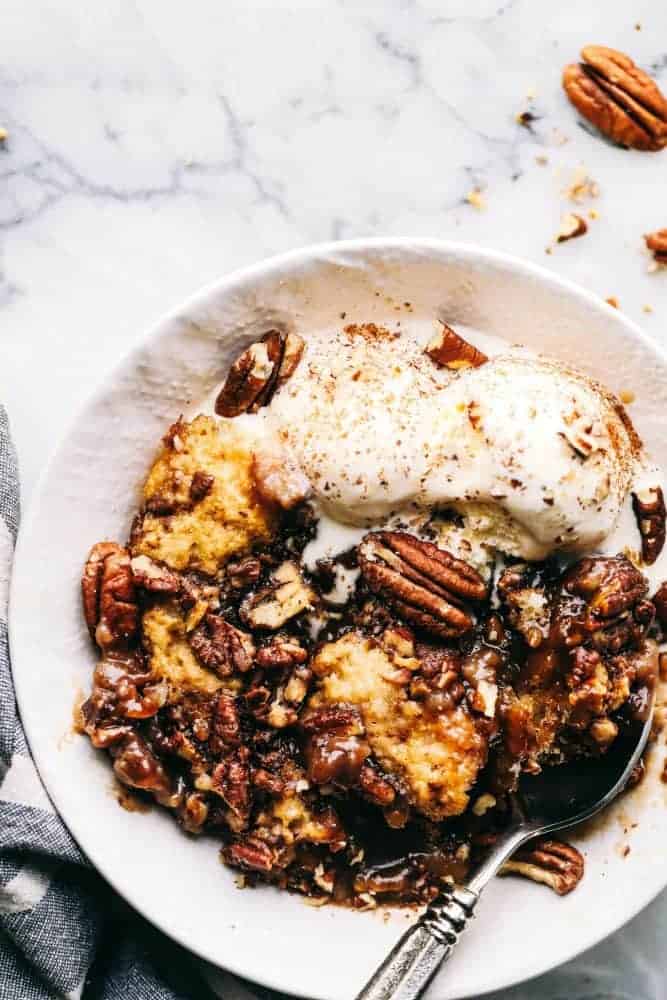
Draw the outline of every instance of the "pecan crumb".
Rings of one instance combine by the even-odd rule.
[[[580,852],[570,844],[554,839],[540,839],[517,851],[510,861],[506,862],[500,870],[500,875],[517,874],[548,886],[559,895],[564,895],[570,892],[577,886],[584,874],[584,859]]]
[[[453,370],[459,370],[471,367],[478,367],[488,362],[488,357],[481,351],[465,340],[443,321],[437,321],[439,327],[432,339],[426,345],[425,352],[437,365]]]
[[[559,230],[556,238],[558,243],[582,236],[587,232],[588,228],[586,221],[580,215],[573,213],[568,213],[562,217]]]
[[[473,188],[465,197],[465,201],[477,210],[481,210],[485,209],[486,205],[482,192],[479,188]]]
[[[667,227],[644,235],[644,238],[647,249],[651,251],[653,256],[654,261],[661,265],[667,265]]]

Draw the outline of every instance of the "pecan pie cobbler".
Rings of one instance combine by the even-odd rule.
[[[304,340],[294,331],[270,330],[236,358],[211,410],[170,426],[143,488],[143,500],[126,545],[103,540],[91,549],[82,580],[85,619],[101,655],[81,717],[93,746],[109,753],[117,780],[172,811],[185,832],[217,837],[223,860],[252,884],[262,880],[312,898],[357,906],[426,902],[448,880],[461,878],[503,827],[520,776],[582,756],[603,756],[653,683],[667,602],[663,573],[665,512],[661,482],[622,406],[607,390],[571,368],[512,347],[490,356],[442,323],[428,342],[368,323]],[[577,849],[551,839],[525,848],[507,867],[564,893],[575,887],[584,869]]]

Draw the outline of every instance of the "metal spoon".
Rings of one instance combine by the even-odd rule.
[[[421,917],[402,937],[359,994],[355,1000],[414,1000],[421,996],[441,964],[448,959],[473,913],[482,890],[513,852],[529,839],[564,829],[590,818],[610,803],[624,788],[645,747],[650,730],[655,698],[652,693],[647,695],[641,716],[627,722],[604,757],[585,759],[545,769],[537,776],[523,775],[517,792],[512,798],[512,812],[510,824],[481,863],[464,884],[443,892],[433,900]]]

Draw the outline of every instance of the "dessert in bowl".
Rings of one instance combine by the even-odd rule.
[[[85,620],[102,654],[80,723],[95,747],[109,751],[118,780],[170,809],[186,833],[219,837],[223,861],[242,872],[244,885],[265,881],[316,900],[367,908],[383,903],[423,903],[463,873],[508,822],[510,798],[521,776],[583,756],[603,756],[633,713],[641,712],[657,676],[661,620],[667,607],[666,515],[660,471],[650,460],[621,401],[599,383],[562,362],[456,330],[439,318],[428,328],[399,319],[391,327],[363,321],[303,338],[290,324],[270,329],[240,352],[211,398],[169,426],[143,488],[143,498],[125,546],[106,540],[93,546],[82,578]],[[583,859],[572,846],[552,840],[526,848],[507,868],[545,882],[561,894],[572,891],[584,873]]]
[[[498,714],[508,698],[527,711],[536,693],[506,685],[504,664],[496,665],[497,694],[491,677],[478,677],[473,706],[472,681],[463,676],[462,661],[487,645],[504,661],[509,653],[495,632],[480,632],[491,609],[524,651],[529,645],[519,616],[524,596],[552,609],[566,568],[593,552],[596,557],[622,554],[648,579],[647,599],[659,590],[663,554],[651,566],[643,559],[632,493],[644,496],[639,479],[611,480],[602,512],[608,525],[626,489],[613,530],[599,542],[586,533],[596,530],[592,509],[578,513],[571,492],[556,491],[554,509],[575,522],[585,544],[544,557],[559,529],[548,512],[539,527],[528,516],[536,501],[507,488],[501,498],[472,496],[478,486],[490,492],[489,465],[477,464],[478,482],[458,480],[470,496],[438,506],[411,483],[400,483],[405,467],[391,418],[385,432],[374,408],[376,437],[384,435],[391,490],[400,489],[397,508],[368,509],[385,503],[388,490],[374,477],[378,491],[363,498],[359,514],[344,512],[350,496],[345,478],[330,502],[305,441],[283,439],[285,423],[294,428],[300,420],[295,393],[317,392],[305,379],[308,365],[325,364],[325,342],[336,340],[343,365],[350,351],[397,361],[411,341],[415,346],[406,365],[452,403],[473,379],[490,378],[489,362],[472,369],[443,367],[424,353],[445,323],[497,365],[509,354],[515,370],[542,355],[636,397],[629,410],[647,451],[664,468],[666,457],[663,418],[667,367],[657,348],[622,315],[587,293],[532,266],[479,248],[421,240],[360,241],[305,249],[223,278],[161,321],[88,402],[47,468],[23,520],[12,579],[10,634],[16,692],[32,752],[48,792],[93,865],[137,909],[171,936],[211,962],[284,991],[310,997],[338,998],[354,994],[405,927],[415,909],[381,904],[426,899],[437,878],[457,878],[502,823],[502,781],[511,781],[513,759],[507,758],[506,777],[498,757],[497,717],[486,716],[495,694]],[[218,692],[239,698],[249,689],[256,661],[273,636],[295,632],[308,657],[301,666],[312,672],[302,704],[293,703],[298,683],[285,695],[284,675],[262,654],[269,696],[265,707],[276,723],[282,710],[298,720],[281,728],[243,712],[242,741],[225,748],[215,766],[245,745],[253,756],[261,748],[268,774],[281,770],[253,734],[268,731],[283,745],[295,736],[279,776],[286,787],[299,785],[288,809],[275,791],[261,788],[257,756],[249,819],[238,823],[224,797],[211,790],[193,789],[189,820],[177,795],[192,783],[190,763],[165,745],[152,747],[165,769],[167,806],[129,812],[119,808],[109,751],[94,749],[88,737],[72,737],[71,707],[90,696],[96,654],[81,609],[81,562],[95,540],[113,541],[137,564],[127,605],[129,633],[142,623],[131,643],[148,652],[148,628],[153,646],[150,668],[172,672],[146,695],[150,678],[134,676],[144,704],[130,709],[156,715],[120,721],[151,745],[147,730],[175,712],[164,692],[203,684],[189,699],[201,705]],[[667,881],[663,851],[664,806],[659,776],[661,747],[653,749],[646,779],[593,827],[516,864],[560,890],[577,883],[577,890],[561,897],[523,878],[487,888],[485,907],[433,991],[439,1000],[481,993],[545,971],[608,934],[649,901]],[[464,718],[459,730],[448,730],[465,745],[465,730],[475,743],[444,781],[455,747],[438,764],[440,783],[428,780],[424,797],[414,765],[417,757],[399,760],[393,738],[385,744],[362,696],[346,693],[366,733],[346,731],[361,775],[363,763],[391,787],[397,811],[369,799],[369,771],[356,782],[334,775],[329,785],[309,782],[309,743],[320,753],[346,733],[309,730],[300,723],[338,698],[359,639],[371,643],[376,662],[403,655],[413,690],[404,683],[383,687],[373,703],[401,723],[403,712],[420,712],[422,734],[431,719]],[[379,531],[433,544],[473,570],[483,581],[485,597],[445,589],[447,608],[462,611],[475,622],[471,631],[457,639],[426,630],[396,608],[401,596],[380,587],[375,568],[395,558],[395,538],[377,539]],[[241,571],[230,601],[214,609],[229,625],[251,636],[252,669],[220,677],[220,669],[205,666],[200,639],[211,638],[186,596],[152,591],[140,581],[171,560],[177,579],[190,576],[199,589],[214,577],[208,597],[221,596],[215,561],[226,561],[226,576]],[[297,334],[306,344],[298,366],[257,413],[218,417],[215,402],[236,360],[271,331]],[[325,826],[319,805],[328,805],[349,838],[365,838],[369,857],[352,864],[348,845],[313,844],[314,853],[325,854],[321,872],[304,866],[302,887],[292,866],[272,865],[277,844],[256,826],[263,805],[273,802],[278,832],[299,829],[299,817],[289,810],[303,800]],[[270,578],[285,561],[294,561],[314,603],[276,631],[243,622],[241,597],[293,583]],[[255,835],[268,846],[273,873],[219,864],[220,848],[227,854]],[[312,492],[283,512],[273,491],[286,488],[271,475],[275,449],[288,450],[293,471],[288,479],[295,496],[306,487]],[[572,453],[582,495],[592,497],[605,473],[597,476],[607,458],[596,448],[593,463]],[[435,663],[424,669],[425,646],[453,651],[461,691]],[[366,593],[366,604],[386,607],[386,621],[348,621],[355,594]],[[471,453],[467,427],[451,412],[434,447],[461,436],[460,443]],[[623,431],[614,447],[645,472],[648,490],[658,482]],[[182,472],[175,513],[148,501]],[[599,389],[577,397],[582,406],[590,399],[604,419],[619,411]],[[517,587],[497,585],[505,569],[526,562],[528,574]],[[169,736],[176,742],[206,735],[201,721],[196,731],[175,719]],[[453,613],[434,600],[439,582],[430,575],[426,590],[441,627]],[[633,698],[614,710],[609,684],[604,689],[612,723],[622,725],[624,712],[633,710]],[[496,943],[494,962],[479,962],[479,941],[491,930]],[[401,404],[408,418],[416,375],[405,378]],[[188,543],[178,554],[164,530],[170,522]],[[210,817],[202,834],[182,832],[202,817],[200,795]],[[558,735],[538,767],[566,751]],[[262,572],[231,549],[248,545]],[[588,726],[578,739],[603,756]],[[389,648],[413,633],[415,652]],[[319,425],[327,449],[335,422]],[[354,478],[378,468],[360,459]],[[385,551],[366,553],[366,535]],[[214,443],[225,430],[224,462]],[[311,908],[332,896],[346,904]],[[123,670],[111,671],[109,699]],[[186,441],[167,430],[180,420]],[[369,327],[389,331],[391,342],[377,337]],[[305,776],[287,773],[295,757]],[[403,828],[386,821],[400,822],[408,801],[409,815]],[[550,637],[534,651],[547,657]],[[545,449],[544,473],[554,481]],[[484,398],[483,419],[494,427]],[[282,864],[293,846],[277,851]],[[644,640],[655,641],[655,620]],[[569,462],[569,453],[557,451],[558,461]],[[526,487],[534,492],[541,484],[535,478]],[[239,892],[237,882],[258,885]]]

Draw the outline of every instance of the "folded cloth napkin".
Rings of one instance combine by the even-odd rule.
[[[214,994],[232,1000],[278,1000],[279,995],[239,980],[194,960],[189,954],[158,933],[126,906],[93,870],[51,806],[31,759],[15,706],[7,641],[7,601],[11,558],[19,522],[19,488],[17,466],[5,412],[0,405],[0,1000],[204,1000]],[[489,996],[489,1000],[619,1000],[667,1000],[667,977],[664,973],[662,928],[667,927],[667,898],[664,894],[627,928],[560,970],[516,988]]]

